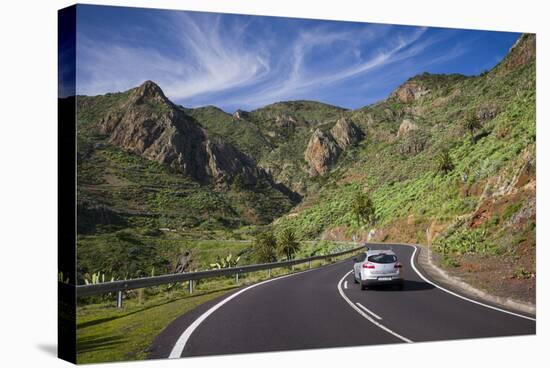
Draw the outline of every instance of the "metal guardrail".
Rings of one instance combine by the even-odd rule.
[[[237,283],[239,274],[248,273],[263,270],[268,270],[308,263],[311,269],[311,261],[335,257],[355,252],[365,248],[365,246],[361,246],[356,248],[340,252],[324,255],[315,256],[301,259],[277,262],[261,264],[246,265],[237,267],[222,269],[192,272],[188,273],[172,274],[163,275],[133,279],[108,282],[95,284],[81,285],[76,285],[76,291],[77,297],[105,294],[111,292],[117,292],[117,307],[122,306],[122,292],[128,290],[136,289],[186,281],[190,281],[190,292],[192,292],[193,280],[197,280],[216,277],[236,275]]]

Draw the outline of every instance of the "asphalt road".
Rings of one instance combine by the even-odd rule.
[[[533,317],[519,315],[455,295],[436,286],[422,276],[422,271],[414,261],[415,249],[408,246],[392,245],[403,265],[405,284],[402,291],[385,288],[370,289],[363,291],[353,282],[352,261],[348,260],[327,266],[241,288],[229,294],[204,304],[174,320],[155,340],[149,350],[149,358],[211,355],[382,344],[535,334],[536,323]]]

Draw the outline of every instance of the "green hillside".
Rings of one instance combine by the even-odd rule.
[[[84,259],[115,237],[120,253],[132,248],[149,255],[137,257],[141,268],[162,267],[172,255],[169,250],[199,239],[248,240],[258,233],[290,229],[301,240],[372,240],[429,244],[444,267],[495,293],[534,301],[535,273],[536,162],[535,153],[535,35],[523,35],[503,61],[491,70],[477,76],[423,74],[410,78],[383,101],[353,111],[313,101],[279,102],[250,112],[238,110],[233,116],[213,106],[189,108],[170,104],[154,85],[142,104],[135,89],[122,93],[79,98],[78,133],[79,246],[84,247],[81,275],[100,266]],[[176,156],[164,148],[189,132],[203,140],[191,147],[181,142],[169,147],[181,156],[194,153],[210,146],[231,153],[234,161],[210,163],[221,155],[209,152],[203,168],[210,176],[186,175],[187,166],[161,161]],[[365,197],[375,216],[361,217]],[[156,139],[154,155],[141,147]],[[128,118],[128,110],[142,119],[138,125]],[[143,125],[154,124],[154,129],[144,130]],[[315,172],[311,168],[321,165],[323,170]],[[234,172],[248,173],[249,179]],[[503,270],[502,264],[514,265]],[[246,253],[248,246],[237,250]]]
[[[250,112],[240,111],[232,116],[213,106],[191,109],[183,108],[189,115],[194,117],[199,123],[211,132],[223,137],[240,149],[254,157],[260,165],[269,171],[276,180],[303,194],[307,192],[310,183],[310,179],[305,170],[304,151],[313,130],[318,127],[328,129],[348,110],[339,107],[313,101],[289,101],[275,103]]]
[[[433,250],[440,252],[442,264],[458,270],[481,270],[490,275],[484,280],[471,280],[498,293],[502,287],[502,278],[513,279],[514,287],[521,289],[515,296],[534,301],[535,213],[536,164],[535,151],[535,77],[534,36],[523,36],[519,43],[501,64],[489,72],[473,77],[424,74],[410,79],[401,89],[412,83],[428,93],[405,103],[395,93],[383,102],[347,113],[367,132],[367,139],[341,159],[336,167],[325,176],[317,194],[308,197],[289,214],[276,221],[277,227],[290,228],[303,237],[321,237],[329,239],[351,239],[353,235],[367,241],[369,231],[373,230],[372,240],[403,242],[433,243]],[[359,193],[369,193],[376,210],[376,220],[371,223],[358,222],[352,209]],[[441,155],[447,152],[453,167],[448,173],[440,169]],[[416,128],[398,137],[399,129],[404,120],[411,120]],[[473,117],[478,125],[472,134],[466,122]],[[528,47],[533,50],[531,59],[524,56]],[[502,264],[514,265],[502,273]]]

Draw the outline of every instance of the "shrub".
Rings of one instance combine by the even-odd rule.
[[[531,273],[526,270],[526,269],[522,267],[518,267],[514,272],[514,273],[513,277],[517,279],[527,279],[531,277]]]
[[[455,258],[448,256],[444,256],[443,258],[443,262],[444,266],[451,268],[455,268],[460,266],[460,264]]]
[[[466,229],[463,228],[455,230],[451,229],[451,232],[446,234],[441,237],[436,239],[433,245],[435,251],[445,254],[454,253],[458,253],[462,254],[469,253],[495,253],[494,247],[490,247],[485,241],[486,234],[486,230],[481,228],[475,229]]]

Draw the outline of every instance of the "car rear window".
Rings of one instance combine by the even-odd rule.
[[[391,254],[376,254],[376,255],[369,256],[368,261],[375,263],[377,263],[384,264],[393,263],[397,261],[397,257],[395,255]]]

